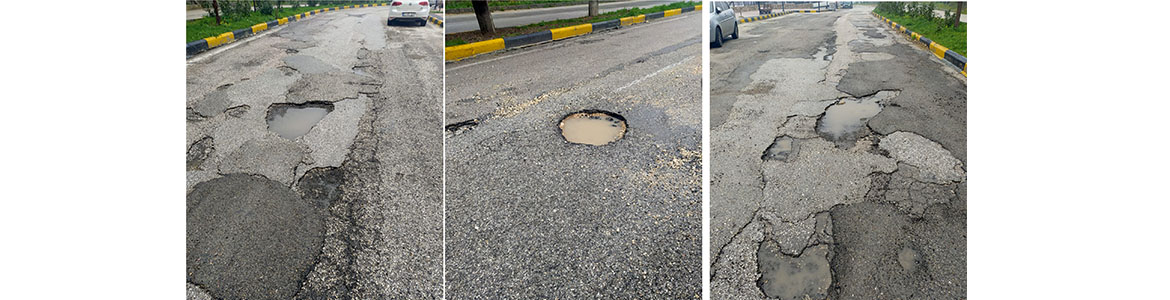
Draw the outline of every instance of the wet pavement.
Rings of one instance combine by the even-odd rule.
[[[386,27],[387,8],[361,8],[321,14],[193,57],[187,63],[187,262],[188,299],[311,299],[379,299],[390,298],[435,299],[442,296],[442,130],[442,29],[435,27]]]
[[[833,13],[797,14],[741,25],[741,37],[711,51],[711,211],[712,299],[966,299],[966,80],[961,74],[884,26],[863,6]]]
[[[701,146],[702,45],[701,14],[691,13],[616,30],[595,33],[552,43],[488,54],[447,65],[447,297],[451,299],[481,298],[485,295],[511,299],[696,299],[701,297],[702,263]],[[626,128],[620,139],[604,145],[572,143],[561,134],[562,118],[586,110],[608,111],[623,116]],[[596,124],[612,125],[604,119]]]

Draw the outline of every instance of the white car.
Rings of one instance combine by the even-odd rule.
[[[388,19],[388,25],[391,25],[397,21],[403,21],[415,23],[419,26],[425,26],[426,24],[430,9],[428,0],[395,0],[390,5],[390,11]]]
[[[738,39],[738,21],[733,10],[727,2],[711,2],[711,7],[709,12],[711,13],[710,20],[710,39],[711,46],[716,48],[722,46],[726,37],[730,35],[731,39]]]

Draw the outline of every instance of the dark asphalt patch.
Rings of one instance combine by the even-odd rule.
[[[323,210],[307,202],[287,187],[275,181],[258,176],[243,174],[232,174],[197,184],[187,196],[187,280],[204,288],[217,299],[288,299],[294,296],[309,269],[315,262],[324,239]]]

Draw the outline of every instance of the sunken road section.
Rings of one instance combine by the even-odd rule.
[[[693,7],[687,7],[605,21],[558,28],[516,36],[500,38],[455,46],[446,47],[445,56],[447,61],[456,61],[481,54],[543,42],[564,39],[607,29],[617,28],[645,22],[649,20],[674,16],[693,11],[702,11],[702,5],[697,5]]]
[[[963,75],[967,77],[967,58],[953,51],[946,47],[941,45],[918,33],[909,30],[909,29],[875,13],[870,12],[875,16],[879,18],[897,32],[901,33],[908,36],[913,40],[917,41],[927,46],[931,53],[938,58],[958,68]]]
[[[253,25],[249,28],[246,28],[224,33],[217,36],[190,42],[186,44],[186,55],[189,58],[201,52],[251,36],[274,27],[296,21],[314,15],[329,11],[335,11],[343,9],[372,7],[381,6],[386,6],[388,3],[377,3],[375,4],[369,4],[342,6],[338,7],[324,8],[295,15]]]

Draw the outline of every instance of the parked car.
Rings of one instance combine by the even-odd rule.
[[[392,25],[396,22],[406,22],[415,24],[418,26],[425,26],[430,9],[428,1],[424,0],[395,0],[390,5],[390,11],[387,24]]]
[[[738,39],[738,21],[733,10],[727,2],[711,2],[710,9],[711,16],[710,19],[710,42],[713,47],[721,47],[730,31],[730,39]]]
[[[843,9],[849,9],[853,8],[853,2],[841,2],[840,4],[840,8]]]

